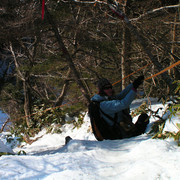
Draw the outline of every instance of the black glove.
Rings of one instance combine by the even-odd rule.
[[[136,90],[138,88],[140,84],[142,84],[144,80],[144,76],[142,75],[140,76],[136,79],[135,79],[133,83],[133,86]]]

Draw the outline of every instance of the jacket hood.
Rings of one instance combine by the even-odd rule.
[[[107,97],[105,96],[101,96],[97,94],[96,94],[90,99],[93,101],[100,101],[107,100]]]

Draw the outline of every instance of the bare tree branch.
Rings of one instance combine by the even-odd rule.
[[[25,81],[25,79],[23,75],[20,70],[20,68],[15,55],[12,45],[11,41],[10,43],[10,50],[12,54],[16,68],[20,78],[22,81]]]
[[[166,6],[155,9],[152,10],[140,15],[139,17],[131,19],[128,20],[130,21],[136,21],[146,16],[154,13],[157,12],[167,9],[174,8],[179,8],[180,6],[180,4],[176,4],[178,5],[174,5]]]
[[[3,132],[4,129],[6,125],[9,121],[11,119],[7,118],[5,122],[3,124],[0,130],[0,133]]]

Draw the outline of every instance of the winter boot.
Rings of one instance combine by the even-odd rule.
[[[144,113],[140,115],[136,123],[135,124],[135,125],[137,129],[137,135],[140,135],[144,133],[148,124],[149,124],[149,116],[146,114]]]
[[[66,146],[69,142],[70,141],[73,139],[69,136],[66,136],[65,139],[65,144]]]

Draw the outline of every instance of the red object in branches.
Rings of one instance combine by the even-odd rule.
[[[45,0],[42,0],[42,21],[44,18],[44,13],[45,9],[44,11],[45,5]]]

